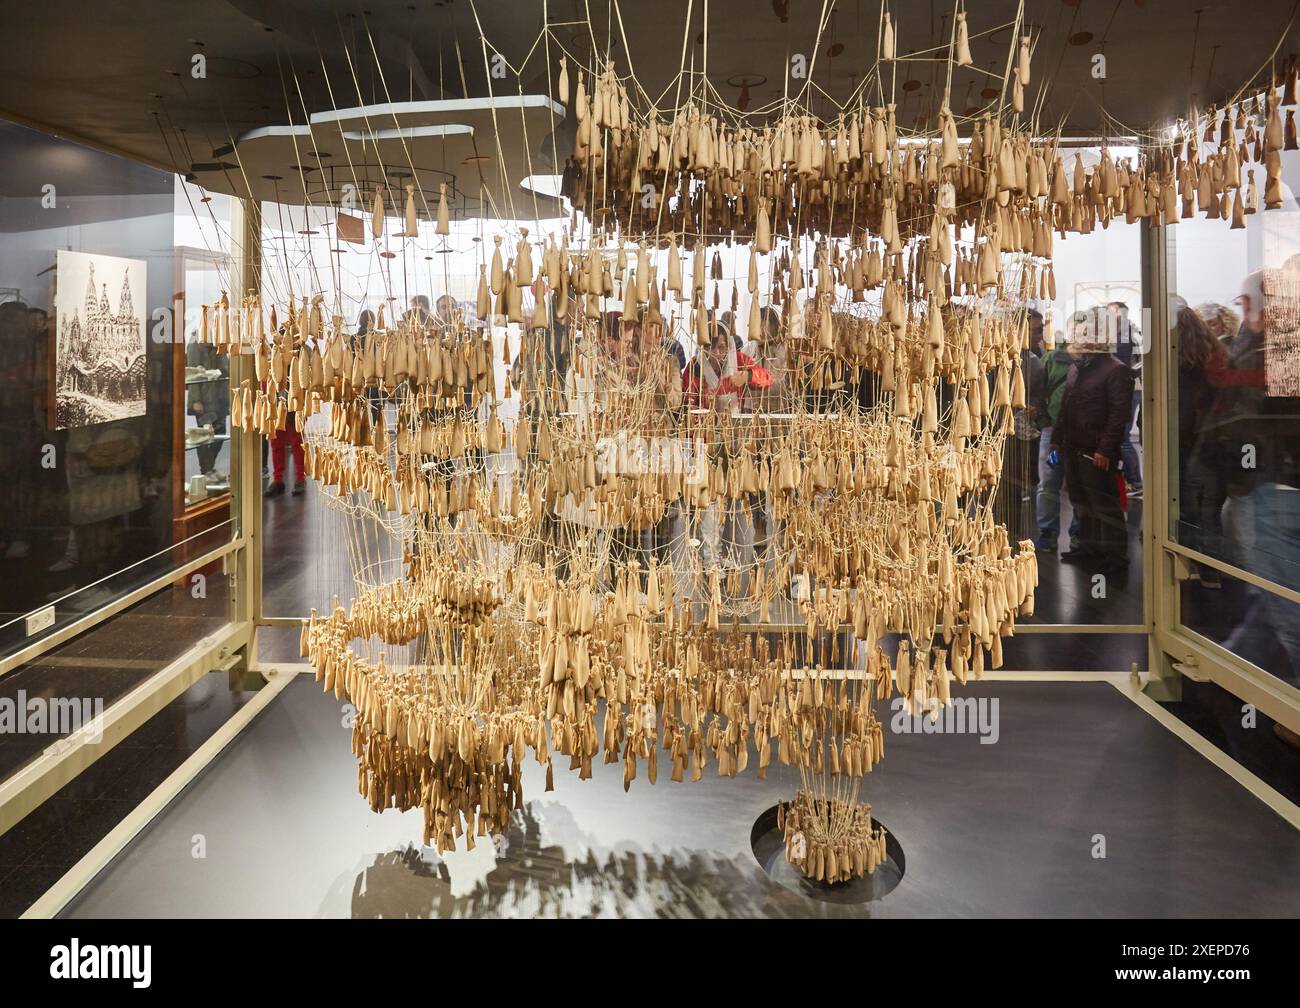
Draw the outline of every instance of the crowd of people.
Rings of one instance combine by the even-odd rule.
[[[1208,302],[1194,306],[1175,296],[1170,305],[1174,429],[1169,434],[1177,459],[1170,469],[1172,534],[1182,545],[1296,592],[1300,584],[1300,397],[1268,386],[1267,338],[1270,321],[1262,269],[1247,276],[1231,306]],[[1069,334],[1059,334],[1054,348],[1045,347],[1043,317],[1030,312],[1031,346],[1023,358],[1029,402],[1017,424],[1028,424],[1039,437],[1037,484],[1034,490],[1038,551],[1053,554],[1060,548],[1063,495],[1070,505],[1071,519],[1062,562],[1082,564],[1087,571],[1123,575],[1130,565],[1128,502],[1142,494],[1139,406],[1143,342],[1124,304],[1116,302],[1072,315]],[[1232,604],[1223,609],[1224,647],[1259,666],[1293,681],[1300,679],[1300,606],[1280,594],[1241,583],[1240,615]],[[1189,580],[1194,590],[1219,591],[1224,582],[1214,565],[1192,563]]]
[[[1296,388],[1269,389],[1269,373],[1286,362],[1268,360],[1269,327],[1294,318],[1294,304],[1278,312],[1268,310],[1264,270],[1247,275],[1231,308],[1213,303],[1191,307],[1179,299],[1174,305],[1178,398],[1177,535],[1181,543],[1208,556],[1232,564],[1294,592],[1300,590],[1300,397]],[[1242,584],[1245,598],[1223,646],[1258,666],[1300,683],[1300,606],[1273,591]],[[1201,588],[1218,589],[1222,584],[1219,574],[1207,563],[1191,571]],[[1290,263],[1277,274],[1296,271]]]
[[[1300,583],[1300,498],[1292,424],[1280,424],[1282,402],[1265,396],[1263,292],[1259,273],[1248,278],[1233,306],[1173,303],[1173,344],[1177,358],[1177,536],[1185,545],[1295,589]],[[1022,355],[1028,405],[1015,416],[1016,437],[1037,443],[1036,483],[1026,491],[1033,502],[1037,549],[1094,573],[1123,577],[1131,566],[1129,503],[1143,494],[1140,451],[1143,337],[1126,304],[1117,301],[1074,314],[1049,348],[1042,314],[1029,312],[1030,347]],[[792,412],[794,390],[786,326],[776,311],[766,307],[759,314],[759,329],[742,340],[731,312],[709,313],[708,342],[696,352],[661,325],[609,312],[585,338],[578,328],[552,316],[541,356],[516,356],[509,381],[524,394],[520,414],[526,422],[554,376],[567,395],[653,381],[655,408],[677,415],[684,410],[780,414]],[[656,529],[635,534],[610,531],[614,558],[642,549],[667,559],[668,543],[685,532],[698,539],[704,564],[727,564],[745,537],[755,556],[763,556],[773,536],[763,501],[748,501],[750,536],[741,536],[736,515],[719,515],[716,505],[693,515],[669,513]],[[1260,647],[1279,645],[1292,669],[1300,671],[1300,609],[1275,594],[1263,592],[1229,644],[1240,653],[1265,660]],[[293,494],[303,492],[302,435],[293,414],[268,445],[272,470],[267,497],[285,494],[289,460],[294,464]],[[431,307],[429,297],[412,297],[405,318],[445,327],[473,308],[444,295]],[[871,390],[843,384],[834,391],[819,390],[804,406],[820,413],[854,404]],[[377,320],[366,310],[357,321],[353,346],[363,348]],[[1206,564],[1193,574],[1202,589],[1219,588],[1219,575]],[[1062,512],[1069,502],[1067,544],[1062,543]],[[590,369],[571,366],[580,354],[591,358]],[[375,390],[371,405],[377,418],[383,403]]]
[[[1055,553],[1060,545],[1062,493],[1066,493],[1071,511],[1068,548],[1060,554],[1061,561],[1084,565],[1094,572],[1122,576],[1129,568],[1127,499],[1142,494],[1140,463],[1132,435],[1138,418],[1140,349],[1140,330],[1130,322],[1128,306],[1120,301],[1072,315],[1069,332],[1050,351],[1045,345],[1043,316],[1035,310],[1029,313],[1030,347],[1023,355],[1028,401],[1024,421],[1037,429],[1039,441],[1035,510],[1037,526],[1036,547],[1040,553]]]

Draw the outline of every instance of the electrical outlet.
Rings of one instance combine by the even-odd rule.
[[[26,636],[30,637],[53,626],[55,622],[55,607],[51,605],[27,615],[25,620],[26,628]]]

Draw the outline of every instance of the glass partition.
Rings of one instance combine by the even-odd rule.
[[[177,231],[181,213],[191,216],[177,176],[0,121],[0,413],[0,651],[0,658],[24,650],[231,540],[228,510],[199,525],[185,522],[187,466],[196,457],[177,422],[192,387],[184,381],[185,333],[174,311],[185,281],[178,282],[177,240],[205,241],[220,232],[220,214],[203,204],[208,228]],[[229,590],[221,589],[210,598],[228,601]],[[177,591],[201,590],[186,580]],[[221,576],[216,567],[200,575]]]
[[[1134,626],[1144,623],[1143,556],[1143,419],[1140,408],[1144,359],[1150,325],[1142,309],[1141,226],[1121,218],[1098,222],[1090,234],[1055,235],[1052,252],[1054,291],[1032,303],[1041,319],[1030,317],[1034,360],[1026,358],[1030,403],[1005,448],[1002,518],[1017,538],[1034,538],[1038,551],[1039,581],[1034,614],[1026,624]],[[1123,365],[1114,380],[1124,378],[1132,387],[1127,411],[1103,401],[1103,385],[1084,380],[1072,394],[1072,376],[1099,374],[1113,358]],[[1061,421],[1067,409],[1090,422],[1075,430],[1074,440],[1106,427],[1115,443],[1104,471],[1094,464],[1097,442],[1062,443]],[[1074,506],[1086,494],[1105,499],[1110,521],[1095,528],[1082,528]],[[1068,165],[1077,154],[1086,172],[1094,171],[1103,156],[1102,148],[1067,148],[1063,154]],[[1135,164],[1137,150],[1116,146],[1105,152],[1118,164]],[[1131,661],[1145,662],[1145,648],[1128,648],[1114,667],[1127,668]]]
[[[1243,227],[1230,229],[1219,216],[1219,208],[1205,208],[1169,229],[1170,331],[1167,338],[1170,363],[1170,539],[1219,563],[1193,562],[1178,597],[1180,623],[1262,669],[1293,684],[1300,684],[1300,605],[1278,590],[1300,591],[1300,325],[1300,217],[1295,194],[1300,185],[1300,151],[1283,150],[1281,207],[1245,213]],[[1233,568],[1254,575],[1271,588],[1232,575]]]

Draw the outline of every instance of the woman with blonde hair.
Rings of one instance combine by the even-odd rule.
[[[1233,310],[1219,303],[1205,302],[1195,307],[1195,313],[1205,325],[1210,336],[1217,340],[1232,336],[1237,332],[1240,325],[1240,318]]]

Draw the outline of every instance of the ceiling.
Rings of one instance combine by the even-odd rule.
[[[360,0],[136,0],[129,4],[87,4],[82,0],[47,0],[39,4],[1,0],[8,44],[0,69],[0,114],[180,171],[219,159],[218,153],[251,130],[297,122],[324,110],[387,102],[426,101],[501,93],[545,94],[557,71],[535,44],[543,22],[543,0],[418,0]],[[1041,123],[1064,122],[1071,135],[1101,136],[1168,124],[1193,102],[1219,101],[1256,76],[1278,39],[1280,56],[1297,50],[1298,31],[1282,37],[1297,0],[1031,0],[1024,4],[1036,46],[1029,102],[1047,85]],[[879,0],[827,0],[828,24],[813,56],[821,0],[709,0],[707,27],[702,20],[703,0],[622,0],[618,8],[588,0],[546,0],[552,22],[584,22],[554,29],[563,45],[581,58],[608,45],[621,72],[630,64],[620,38],[626,33],[636,78],[654,96],[673,85],[685,45],[687,66],[703,72],[725,101],[737,105],[745,79],[765,78],[748,89],[751,109],[781,96],[788,59],[797,52],[813,60],[812,80],[833,97],[844,98],[875,61]],[[893,0],[901,55],[948,43],[953,0]],[[943,62],[910,61],[894,64],[900,123],[911,126],[937,110],[946,71]],[[978,34],[1015,18],[1015,0],[966,0],[975,66],[1001,72],[1012,40],[1006,26],[989,37]],[[969,67],[954,70],[952,106],[959,114],[981,107],[991,78]],[[522,78],[488,79],[482,37],[511,67],[523,67]],[[201,52],[207,61],[207,79],[191,78],[192,57]],[[1106,79],[1096,81],[1090,72],[1097,52],[1106,55]],[[551,137],[530,144],[533,154],[545,163]],[[588,4],[598,25],[589,28],[584,20]],[[813,110],[827,115],[832,107],[823,99]]]

